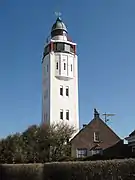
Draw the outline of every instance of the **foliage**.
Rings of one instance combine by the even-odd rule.
[[[26,180],[30,179],[35,180],[57,180],[55,179],[64,180],[113,180],[111,179],[118,180],[134,180],[135,178],[135,160],[133,159],[129,159],[127,160],[118,160],[98,161],[94,161],[86,162],[88,161],[82,162],[68,162],[64,163],[60,162],[42,164],[37,164],[7,165],[1,165],[0,170],[2,178],[2,179],[6,180],[11,179],[17,180],[21,180],[25,179]]]
[[[49,161],[57,161],[62,157],[70,155],[70,145],[69,140],[73,134],[75,132],[73,127],[69,127],[68,125],[64,124],[58,125],[60,124],[56,124],[49,127],[44,125],[40,126],[34,125],[28,128],[27,130],[20,134],[16,133],[18,134],[11,135],[6,138],[1,140],[0,143],[0,163],[43,163]]]
[[[69,156],[70,156],[71,152],[70,153],[71,147],[69,141],[74,133],[75,133],[75,131],[73,127],[70,127],[66,124],[55,124],[51,126],[50,131],[50,141],[49,139],[50,143],[50,161],[59,161],[62,157]]]
[[[0,169],[1,171],[1,178],[4,180],[8,180],[12,179],[17,180],[31,180],[29,179],[34,180],[42,180],[43,165],[41,164],[15,164],[13,165],[1,165]]]
[[[99,161],[95,161],[75,162],[65,162],[45,164],[44,167],[44,175],[45,175],[44,179],[55,180],[55,179],[74,180],[105,180],[103,179],[110,180],[114,179],[117,180],[134,180],[135,178],[135,160],[131,159],[127,160],[117,160]]]

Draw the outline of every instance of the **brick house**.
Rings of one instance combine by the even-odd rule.
[[[128,141],[128,145],[131,149],[132,154],[134,154],[135,156],[135,129],[133,132],[129,134],[129,136],[124,139]]]
[[[99,114],[95,108],[94,111],[94,117],[88,125],[83,126],[83,127],[79,132],[71,141],[71,156],[74,157],[78,158],[95,155],[96,154],[105,154],[106,152],[112,156],[120,155],[123,148],[123,140],[121,140],[119,136],[100,118]]]

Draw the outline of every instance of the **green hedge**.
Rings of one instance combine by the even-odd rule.
[[[62,180],[113,180],[135,180],[135,160],[131,159],[127,160],[113,160],[103,161],[79,162],[61,163],[57,163],[45,164],[44,169],[44,173],[46,176],[44,177],[47,177],[47,180],[57,180],[55,179]]]
[[[0,180],[42,180],[43,178],[43,165],[41,164],[23,164],[25,165],[19,164],[4,165],[6,164],[2,165],[0,165],[0,168],[1,176]]]
[[[0,177],[0,180],[135,180],[135,160],[133,159],[129,159],[127,160],[116,160],[100,161],[70,162],[45,163],[44,165],[40,164],[18,165],[1,165],[0,167],[0,171],[2,179]]]

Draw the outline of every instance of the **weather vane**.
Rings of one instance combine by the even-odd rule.
[[[58,17],[56,18],[60,18],[61,14],[61,12],[55,12],[55,15]]]

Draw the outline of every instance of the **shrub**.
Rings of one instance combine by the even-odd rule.
[[[112,160],[98,161],[72,162],[63,162],[51,163],[47,163],[43,165],[41,164],[37,164],[13,165],[15,164],[9,165],[1,165],[0,167],[0,171],[1,175],[0,180],[58,180],[109,180],[135,180],[135,160],[133,159],[128,159],[126,160]]]
[[[44,165],[44,175],[45,175],[44,179],[51,180],[57,180],[55,179],[62,180],[107,180],[113,180],[111,179],[118,180],[135,180],[135,160],[131,159],[127,160],[116,160],[104,161],[78,162],[71,162],[63,163],[65,162],[57,163],[49,163]]]
[[[2,180],[13,180],[11,179],[16,180],[42,180],[43,178],[42,179],[43,165],[41,164],[23,164],[25,165],[21,164],[13,164],[11,165],[0,165],[0,168]]]

